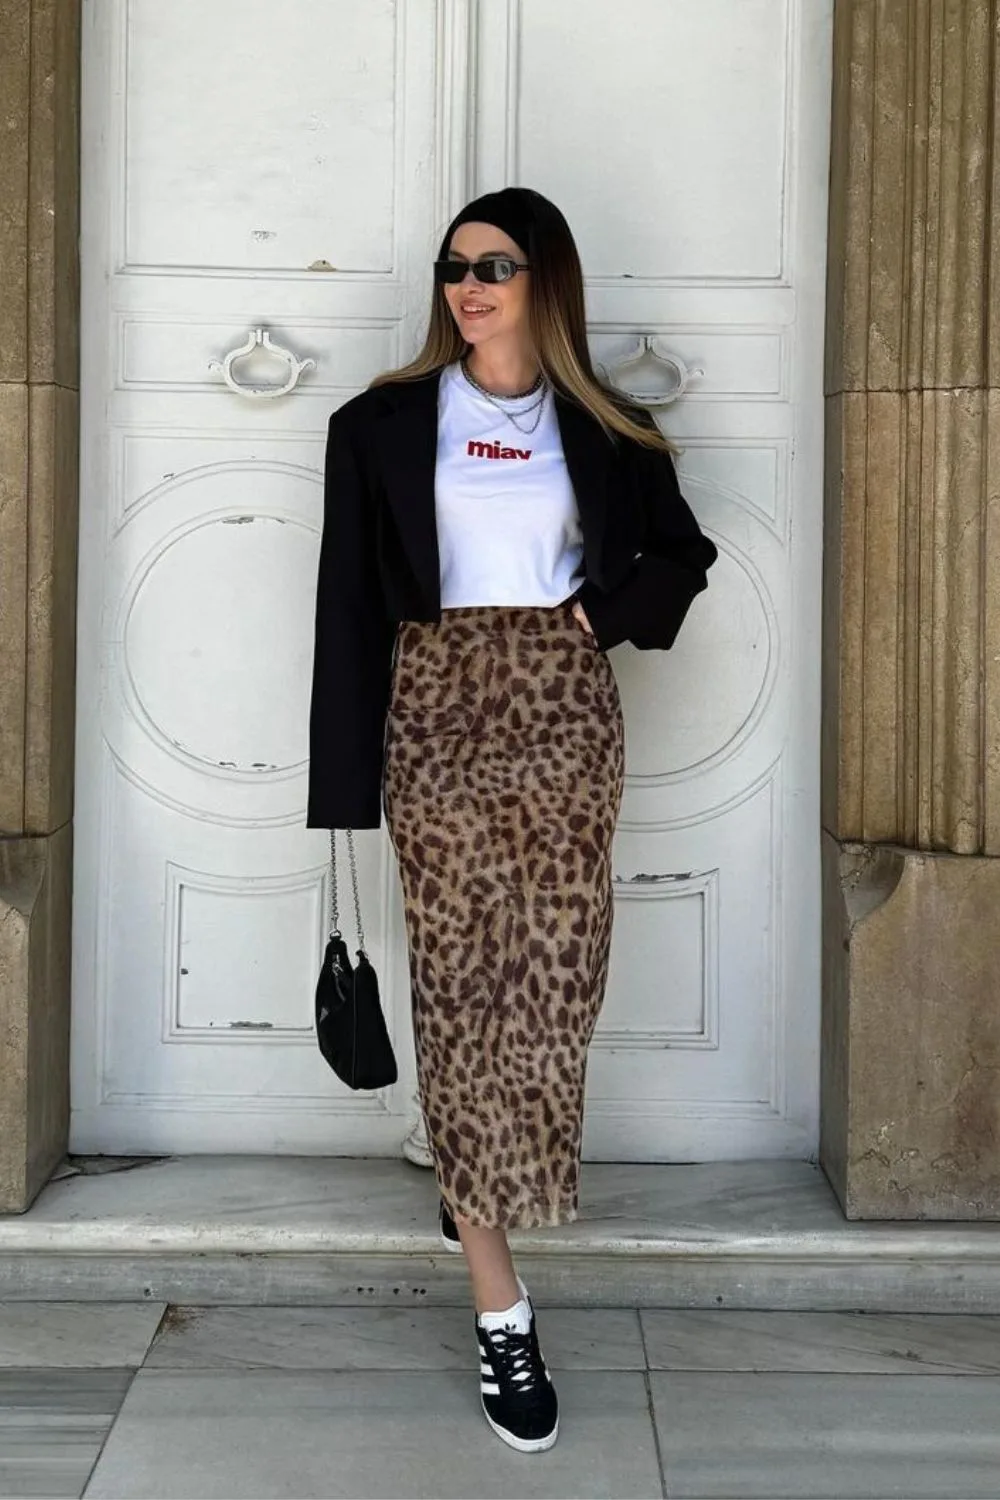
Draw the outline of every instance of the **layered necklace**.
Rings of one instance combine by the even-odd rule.
[[[535,431],[540,422],[549,388],[541,371],[531,386],[524,391],[500,397],[488,390],[478,382],[469,370],[466,358],[463,356],[459,362],[463,375],[470,385],[503,414],[522,434],[529,435]],[[507,409],[502,403],[506,401],[524,399],[540,391],[537,401],[515,413]],[[533,413],[538,413],[529,427],[523,427],[515,418],[529,416]]]

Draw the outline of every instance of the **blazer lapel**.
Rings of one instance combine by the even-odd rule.
[[[382,474],[385,490],[400,541],[409,559],[421,593],[429,607],[440,608],[440,569],[435,506],[435,475],[437,451],[437,418],[440,371],[413,381],[388,383],[381,389],[387,403],[377,420],[374,456]],[[603,552],[614,447],[596,421],[574,402],[555,391],[555,406],[568,473],[575,492],[583,536],[586,574],[600,586],[606,586]]]
[[[583,535],[586,576],[602,587],[606,587],[604,547],[609,505],[609,484],[615,449],[596,419],[574,402],[557,391],[553,395],[568,473],[575,493]]]
[[[437,449],[437,412],[440,371],[413,381],[388,383],[381,389],[388,403],[378,419],[375,457],[382,474],[387,499],[394,518],[400,542],[410,562],[419,590],[430,608],[440,607],[440,565],[437,535],[434,486]]]

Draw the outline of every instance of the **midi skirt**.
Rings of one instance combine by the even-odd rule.
[[[527,1228],[569,1222],[577,1217],[587,1051],[605,994],[613,919],[612,844],[624,783],[624,723],[611,660],[576,619],[569,599],[556,606],[466,606],[442,610],[440,622],[402,621],[397,629],[386,727],[382,801],[402,883],[419,1094],[440,1193],[450,1210],[480,1227]]]

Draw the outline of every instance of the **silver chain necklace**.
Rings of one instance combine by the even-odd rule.
[[[516,416],[525,416],[538,411],[534,421],[529,427],[524,427],[516,420],[515,414],[506,409],[495,395],[482,386],[468,370],[464,356],[460,361],[461,370],[467,381],[512,423],[518,431],[525,435],[530,435],[537,429],[544,411],[544,405],[548,392],[548,387],[544,381],[544,375],[541,371],[534,383],[524,392],[513,394],[504,399],[519,399],[529,396],[541,387],[541,394],[536,402],[518,412]]]

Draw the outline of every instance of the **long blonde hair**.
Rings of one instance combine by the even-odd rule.
[[[552,202],[532,189],[518,189],[530,211],[529,244],[524,246],[531,268],[531,291],[528,304],[530,335],[541,371],[554,388],[587,411],[612,439],[619,434],[655,450],[677,452],[674,444],[664,436],[647,410],[601,383],[593,367],[587,343],[583,275],[577,247],[565,217]],[[460,359],[471,347],[460,335],[440,283],[434,283],[426,337],[422,348],[411,362],[375,376],[369,386],[423,378]],[[443,241],[438,257],[446,258],[450,246]]]

